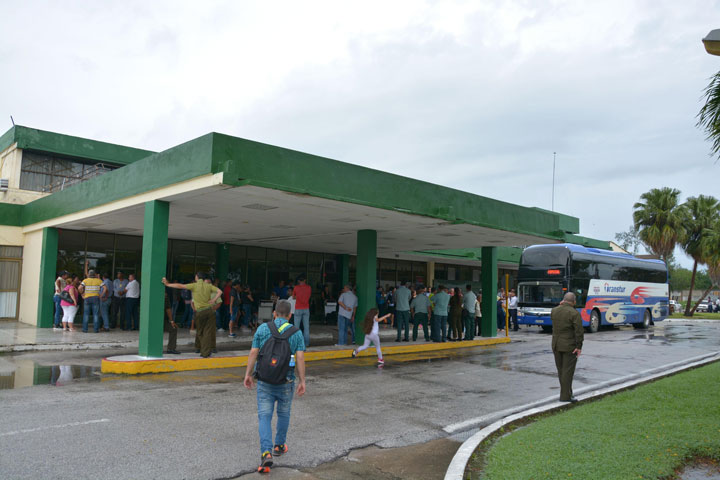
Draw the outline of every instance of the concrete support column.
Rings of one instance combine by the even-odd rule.
[[[165,288],[161,281],[166,274],[168,237],[169,203],[156,200],[145,203],[144,226],[142,256],[142,268],[140,318],[139,355],[151,357],[162,357],[163,347],[164,312],[164,298]]]
[[[339,255],[340,259],[340,263],[339,267],[341,284],[338,290],[339,292],[345,285],[349,284],[349,256],[350,255],[346,254]]]
[[[39,285],[38,292],[37,327],[48,328],[53,326],[53,314],[54,304],[53,300],[54,292],[54,282],[56,278],[56,273],[58,253],[58,233],[57,229],[50,227],[45,227],[42,233],[42,247],[40,264]]]
[[[216,265],[216,272],[217,278],[219,278],[221,282],[221,289],[223,284],[227,279],[229,268],[229,245],[225,243],[220,243],[222,244],[217,244]]]
[[[356,344],[362,344],[364,341],[364,333],[363,328],[364,318],[369,309],[375,308],[376,304],[377,256],[377,232],[374,230],[360,230],[357,234],[357,284],[358,306],[355,321],[355,338]]]
[[[497,300],[497,247],[482,247],[481,252],[481,273],[482,295],[481,309],[482,313],[481,328],[481,337],[497,337],[497,310],[496,306]]]
[[[428,289],[432,288],[434,282],[434,278],[435,262],[433,261],[429,261],[428,260],[427,265],[426,285]]]

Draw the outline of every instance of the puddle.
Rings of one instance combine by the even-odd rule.
[[[70,384],[80,379],[100,380],[100,367],[94,367],[82,365],[55,365],[51,366],[39,365],[31,361],[22,361],[15,364],[15,368],[11,372],[0,370],[0,390],[5,389],[14,389],[34,386],[39,385],[53,385],[58,387]]]
[[[678,478],[681,480],[720,480],[720,470],[706,465],[699,465],[687,467],[680,473]]]

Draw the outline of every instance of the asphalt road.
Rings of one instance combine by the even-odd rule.
[[[98,367],[102,352],[58,352],[0,356],[0,363],[32,362],[45,365],[76,365],[67,371],[88,375],[60,386],[46,385],[0,391],[0,468],[2,479],[70,478],[75,479],[215,479],[236,477],[254,470],[259,458],[255,395],[241,385],[244,368],[127,377],[97,374],[86,367]],[[513,335],[513,344],[418,355],[387,356],[385,368],[378,369],[372,359],[352,359],[309,363],[307,395],[294,401],[288,442],[292,451],[280,460],[282,465],[297,468],[313,467],[336,459],[357,448],[373,445],[385,448],[410,445],[446,437],[442,427],[558,394],[558,385],[550,348],[550,336],[530,328]],[[592,385],[628,374],[720,350],[720,323],[664,323],[645,331],[625,328],[588,335],[575,378],[575,388]]]

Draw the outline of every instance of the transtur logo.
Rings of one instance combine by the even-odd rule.
[[[606,293],[624,293],[626,289],[625,287],[619,286],[611,286],[610,284],[606,283],[605,282],[604,287]]]

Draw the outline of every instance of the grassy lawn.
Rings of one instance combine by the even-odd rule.
[[[720,313],[695,313],[693,317],[686,317],[680,312],[675,312],[669,317],[672,318],[705,319],[720,320]]]
[[[677,468],[693,457],[704,457],[720,460],[720,362],[676,375],[555,414],[550,414],[493,441],[484,442],[475,453],[466,473],[466,478],[501,479],[606,479],[671,478]]]

